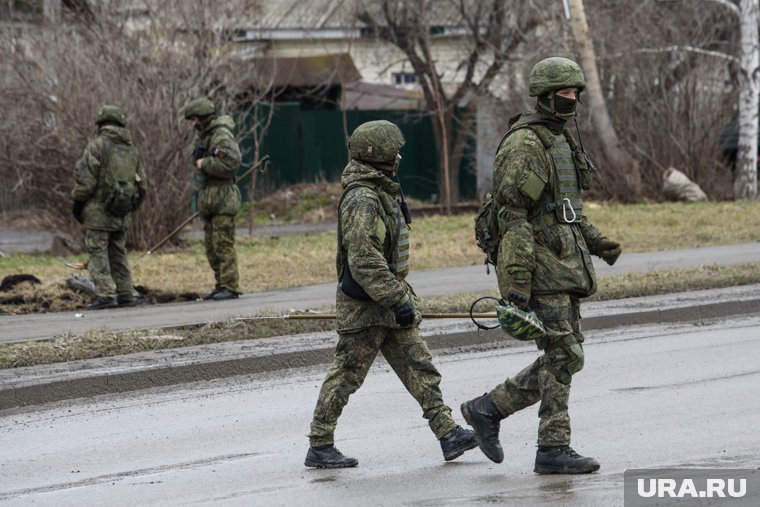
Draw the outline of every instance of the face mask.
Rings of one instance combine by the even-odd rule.
[[[554,99],[554,103],[556,112],[561,115],[573,115],[576,111],[577,100],[566,98],[555,94]]]

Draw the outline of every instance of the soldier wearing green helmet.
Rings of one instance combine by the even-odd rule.
[[[398,169],[405,140],[398,126],[385,120],[366,122],[355,129],[349,140],[350,160],[342,175],[343,192],[338,207],[338,239],[336,261],[338,285],[336,291],[336,320],[339,337],[333,362],[322,385],[311,423],[310,444],[304,466],[319,468],[343,468],[356,466],[358,461],[341,453],[334,445],[334,434],[338,419],[351,394],[361,386],[378,352],[382,353],[410,393],[419,403],[431,429],[439,441],[445,461],[450,461],[478,445],[474,433],[459,426],[452,417],[450,408],[444,403],[439,386],[441,379],[419,331],[420,317],[414,292],[406,280],[409,269],[409,219],[403,211],[404,202],[399,183],[392,179]]]
[[[503,452],[498,438],[501,420],[540,401],[537,449],[534,472],[541,474],[563,473],[568,474],[591,473],[601,468],[597,460],[577,454],[570,446],[571,433],[568,406],[571,381],[584,365],[583,340],[580,323],[580,300],[596,292],[596,277],[590,255],[595,254],[612,265],[622,252],[620,244],[608,239],[588,221],[583,208],[582,192],[590,189],[596,178],[595,169],[584,151],[564,125],[576,116],[576,108],[585,85],[584,73],[575,61],[560,57],[551,57],[540,61],[532,68],[528,82],[530,96],[537,98],[535,110],[512,117],[496,154],[493,177],[493,197],[498,212],[499,246],[496,271],[499,288],[505,307],[499,307],[499,319],[504,330],[522,339],[533,338],[542,355],[529,366],[483,395],[461,405],[464,418],[474,427],[483,453],[497,463],[503,461]],[[526,316],[538,318],[540,322],[531,322]],[[509,305],[519,309],[511,312]]]
[[[120,306],[134,306],[141,301],[133,285],[127,259],[126,238],[130,214],[140,206],[146,191],[145,175],[139,161],[138,150],[126,125],[125,114],[119,106],[107,104],[101,107],[94,117],[99,132],[89,141],[76,165],[76,183],[71,195],[73,199],[73,215],[85,227],[85,246],[89,256],[87,266],[95,287],[96,300],[86,308],[91,309],[102,309]]]
[[[198,134],[198,143],[193,152],[193,165],[195,169],[193,180],[198,199],[198,210],[204,222],[204,243],[207,259],[215,277],[215,287],[202,299],[218,301],[238,298],[240,293],[238,268],[235,246],[235,217],[241,208],[241,197],[235,177],[242,160],[240,150],[233,134],[234,120],[228,115],[217,116],[216,106],[209,99],[202,97],[193,100],[186,105],[183,112],[185,119],[191,121]]]

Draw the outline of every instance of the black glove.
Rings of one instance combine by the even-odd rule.
[[[594,244],[594,253],[605,261],[609,265],[614,265],[616,261],[622,253],[622,248],[620,244],[610,240],[605,237],[599,237]]]
[[[74,201],[73,204],[72,213],[74,217],[79,223],[83,223],[83,213],[85,205],[85,202],[81,201]]]
[[[414,309],[411,299],[409,299],[405,304],[395,309],[394,310],[395,321],[399,326],[403,327],[410,326],[414,321],[415,316]]]
[[[527,309],[531,296],[531,282],[523,283],[519,283],[512,281],[507,291],[507,301],[524,310]]]

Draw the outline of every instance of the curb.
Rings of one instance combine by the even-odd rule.
[[[153,365],[134,367],[129,372],[84,374],[78,378],[63,380],[44,379],[28,382],[29,385],[14,385],[0,388],[0,410],[29,406],[95,396],[128,392],[142,389],[289,369],[328,364],[332,361],[334,346],[326,347],[322,345],[315,347],[305,347],[287,352],[257,355],[247,347],[245,356],[233,359],[208,359],[190,364],[171,366],[171,358],[161,366]],[[760,313],[760,299],[737,300],[691,306],[589,317],[583,319],[583,330],[600,330],[618,327],[711,320],[731,316]],[[516,346],[521,342],[503,339],[503,334],[499,329],[488,331],[469,331],[425,336],[430,350],[449,350],[463,352],[470,348],[487,346],[501,348]]]

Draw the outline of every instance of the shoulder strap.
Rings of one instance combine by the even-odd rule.
[[[540,127],[541,126],[539,122],[531,123],[525,122],[527,123],[519,123],[512,126],[504,135],[498,146],[496,153],[500,150],[503,144],[510,135],[520,129],[527,128],[533,131],[538,136],[545,148],[549,148],[553,144],[552,141]]]

